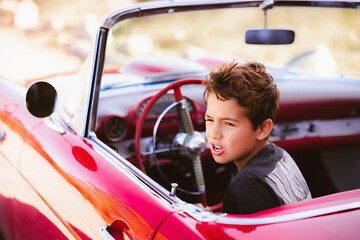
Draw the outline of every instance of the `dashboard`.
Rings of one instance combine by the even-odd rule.
[[[279,111],[276,117],[274,128],[268,139],[289,151],[302,151],[312,149],[330,148],[333,144],[353,144],[360,141],[360,98],[356,96],[349,96],[348,92],[344,92],[329,99],[320,84],[311,86],[314,93],[321,92],[322,94],[311,95],[305,88],[306,97],[298,93],[299,89],[297,82],[287,81],[277,81],[282,94]],[[131,158],[133,153],[133,145],[137,121],[151,97],[168,84],[167,81],[162,83],[136,84],[116,89],[106,90],[100,96],[96,134],[98,138],[107,144],[127,158]],[[205,133],[204,115],[207,106],[202,98],[203,86],[199,85],[182,86],[182,92],[194,126],[194,130]],[[174,102],[174,95],[170,92],[156,101],[146,117],[142,133],[142,152],[148,152],[147,146],[151,145],[151,139],[153,127],[160,114],[170,105]],[[173,107],[164,117],[159,126],[157,135],[165,145],[171,145],[171,137],[179,132],[177,109]],[[329,91],[334,92],[332,88],[340,89],[335,83]]]
[[[119,104],[120,101],[119,97],[114,96],[108,99],[105,99],[107,106],[110,102],[114,103],[118,103],[118,106],[107,111],[107,113],[101,113],[98,121],[96,133],[99,138],[105,142],[114,144],[127,139],[133,139],[136,128],[137,119],[139,118],[145,107],[151,98],[151,96],[144,97],[143,99],[136,101],[134,98],[134,104],[127,106]],[[143,134],[144,137],[152,135],[152,130],[160,114],[170,105],[175,101],[173,94],[165,94],[157,100],[148,113],[144,123]],[[184,99],[194,125],[194,128],[199,131],[204,131],[204,117],[205,108],[193,100],[188,97],[184,96]],[[176,134],[179,129],[177,109],[174,107],[167,112],[160,123],[159,131],[159,135]]]
[[[312,111],[308,112],[308,108],[300,106],[309,106],[309,101],[302,104],[298,102],[293,104],[280,104],[280,108],[285,109],[297,109],[298,113],[302,118],[295,121],[291,118],[287,117],[283,110],[277,117],[277,120],[269,137],[269,141],[273,142],[289,151],[302,151],[306,149],[319,149],[329,147],[333,144],[348,144],[352,142],[360,142],[360,117],[349,117],[349,113],[353,112],[354,109],[360,110],[357,103],[350,108],[349,102],[344,103],[348,110],[339,116],[327,116],[326,113],[333,111],[330,109],[325,109],[322,104],[312,102],[312,107],[316,109],[316,104],[324,112],[320,114],[326,118],[313,118],[318,116]],[[133,142],[137,120],[140,116],[145,106],[149,101],[152,96],[147,96],[131,105],[122,108],[127,110],[122,115],[120,109],[115,109],[117,113],[108,115],[100,119],[97,135],[102,140],[125,157],[131,158],[133,153]],[[171,94],[165,94],[152,106],[145,120],[142,136],[143,146],[142,152],[147,152],[152,140],[151,139],[153,127],[157,119],[164,109],[174,102],[174,96]],[[177,109],[173,108],[165,115],[160,124],[158,131],[158,137],[163,138],[158,142],[163,142],[164,145],[171,147],[171,136],[179,132]],[[188,108],[195,129],[204,134],[205,130],[204,117],[205,109],[205,105],[199,105],[203,100],[198,97],[197,99],[192,99],[185,97],[186,104]],[[113,98],[111,102],[117,102]],[[315,112],[319,113],[320,109]],[[343,107],[340,109],[347,109]]]

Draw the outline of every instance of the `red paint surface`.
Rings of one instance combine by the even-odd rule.
[[[299,220],[280,223],[253,226],[220,224],[213,222],[199,222],[187,214],[173,208],[134,177],[117,168],[95,151],[91,143],[70,131],[62,135],[48,128],[41,119],[32,117],[25,108],[21,95],[9,89],[6,84],[0,83],[0,115],[1,127],[7,126],[8,135],[0,147],[0,159],[2,166],[8,167],[7,184],[19,188],[18,193],[10,194],[4,190],[4,185],[0,189],[0,205],[2,210],[0,216],[1,231],[7,238],[26,239],[34,235],[38,239],[65,239],[71,234],[73,238],[90,239],[93,235],[89,230],[98,230],[103,226],[89,216],[96,215],[101,224],[111,225],[110,230],[120,238],[125,235],[137,239],[152,239],[155,233],[155,239],[321,239],[357,239],[360,235],[360,210],[357,209]],[[360,201],[360,190],[354,190],[281,207],[246,216],[242,215],[232,216],[238,218],[263,218],[279,216]],[[310,138],[303,142],[299,140],[282,142],[289,147],[306,146],[310,148],[330,147],[341,142],[359,142],[359,136],[346,137]],[[13,140],[12,136],[17,136],[19,140],[18,148],[13,148],[16,154],[12,157],[3,150]],[[80,220],[74,219],[70,213],[81,216]],[[32,198],[21,198],[28,193]],[[347,114],[346,108],[342,114]],[[336,116],[331,113],[328,117]]]

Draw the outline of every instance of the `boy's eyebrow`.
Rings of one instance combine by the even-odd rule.
[[[220,119],[222,120],[226,120],[230,121],[239,122],[239,120],[234,118],[228,117],[224,117]],[[205,113],[205,118],[212,118],[210,115],[206,114]]]
[[[237,119],[228,117],[220,118],[223,120],[227,120],[237,122],[239,122]]]

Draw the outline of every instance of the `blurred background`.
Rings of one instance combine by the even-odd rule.
[[[0,76],[19,83],[29,80],[43,78],[60,73],[73,73],[77,71],[89,53],[98,26],[103,17],[111,11],[134,3],[143,2],[140,0],[0,0]],[[289,16],[294,23],[299,41],[304,43],[303,52],[294,52],[292,56],[301,55],[302,59],[275,59],[274,52],[258,51],[253,47],[247,47],[247,53],[243,46],[238,43],[238,53],[233,47],[233,40],[225,35],[221,41],[217,40],[213,43],[217,47],[221,46],[225,53],[231,53],[235,55],[283,64],[299,65],[303,68],[314,67],[314,63],[328,63],[317,72],[334,75],[348,73],[352,76],[360,77],[359,59],[360,47],[360,31],[358,27],[360,16],[352,12],[344,12],[337,14],[328,11],[321,15],[316,9],[305,13],[300,16],[290,11],[283,13],[274,10],[268,18],[271,23],[278,27],[287,27]],[[166,27],[174,32],[174,45],[178,44],[179,35],[186,35],[180,31],[181,22],[177,21],[171,22],[156,20],[152,26],[147,20],[139,25],[143,28],[133,31],[133,35],[151,30],[161,22],[161,29]],[[232,36],[236,33],[242,33],[234,38],[240,41],[243,34],[239,29],[244,27],[241,21],[227,25]],[[262,27],[263,20],[262,11],[252,13],[247,22],[254,23],[256,27]],[[310,37],[315,39],[319,36],[327,40],[316,46],[307,46],[307,41]],[[191,24],[191,28],[186,38],[199,39],[199,31]],[[276,51],[278,56],[284,58],[289,51],[279,47],[270,46],[272,50]],[[201,42],[208,45],[210,49],[214,49],[211,40],[207,38]],[[158,40],[166,47],[169,43],[169,38],[165,37],[165,44],[163,39]],[[312,56],[318,56],[311,61],[306,57],[310,52]],[[193,15],[190,20],[201,18],[201,15]],[[226,16],[225,18],[234,20],[235,16]],[[155,31],[155,38],[162,37]],[[201,28],[203,33],[206,26],[202,25]],[[136,44],[136,50],[142,44]],[[235,24],[237,31],[232,31]],[[289,49],[297,49],[294,45]],[[342,41],[347,38],[346,44]],[[222,25],[219,29],[225,29]]]
[[[45,77],[54,74],[62,72],[73,72],[78,70],[81,64],[90,51],[90,46],[98,25],[102,18],[112,10],[140,1],[134,0],[0,0],[0,76],[4,77],[12,81],[20,83],[26,79],[33,79]]]

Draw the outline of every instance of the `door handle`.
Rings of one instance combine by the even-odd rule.
[[[99,231],[102,237],[106,240],[115,240],[108,231],[109,230],[107,230],[109,226],[107,225],[104,226],[99,229]]]
[[[128,239],[133,240],[134,238],[133,234],[129,227],[124,221],[120,220],[116,220],[109,226],[110,225],[106,225],[100,228],[99,231],[103,239],[107,240],[124,239]]]
[[[1,143],[5,140],[6,136],[6,134],[5,130],[1,129],[0,130],[0,143]]]

